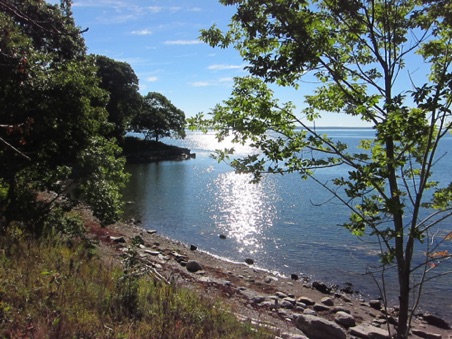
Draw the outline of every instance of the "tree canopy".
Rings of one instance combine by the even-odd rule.
[[[119,157],[120,149],[110,140],[105,137],[112,131],[107,119],[107,93],[101,89],[94,57],[87,55],[81,29],[75,25],[71,11],[71,1],[63,0],[60,5],[51,5],[39,0],[22,1],[16,0],[0,1],[0,65],[2,69],[0,80],[0,206],[1,225],[3,230],[13,221],[25,224],[40,233],[46,222],[46,216],[53,211],[66,210],[79,201],[88,203],[104,224],[117,219],[121,204],[119,191],[125,182],[126,176],[123,171],[124,160]],[[49,201],[36,199],[37,192],[50,191],[55,193],[55,197]]]
[[[136,116],[132,123],[132,129],[136,132],[144,132],[146,139],[154,138],[156,142],[161,138],[170,136],[184,138],[185,136],[185,116],[184,112],[175,106],[162,94],[154,92],[151,92],[143,97],[143,103],[142,110],[138,116]]]
[[[418,304],[424,281],[442,273],[431,268],[430,263],[451,258],[448,251],[439,251],[439,246],[452,239],[450,230],[440,230],[452,213],[452,184],[447,177],[440,182],[433,180],[435,165],[444,157],[437,148],[451,128],[452,80],[452,2],[440,0],[328,0],[308,1],[292,0],[270,1],[246,0],[219,0],[223,5],[235,5],[236,11],[226,32],[214,26],[201,32],[201,39],[214,47],[235,47],[247,63],[250,75],[236,79],[231,97],[214,108],[208,120],[202,114],[190,122],[198,127],[216,128],[219,140],[232,133],[235,142],[248,143],[258,151],[244,158],[234,158],[230,163],[240,172],[252,172],[256,181],[265,173],[299,172],[303,178],[316,180],[315,169],[338,166],[348,166],[348,175],[327,183],[317,182],[351,210],[350,221],[342,225],[361,237],[366,234],[377,237],[381,247],[381,261],[385,268],[395,264],[399,288],[399,312],[397,332],[399,338],[407,338],[411,318]],[[313,127],[324,112],[353,115],[369,123],[375,129],[375,139],[362,141],[359,150],[349,151],[347,145],[321,134]],[[303,93],[305,77],[317,84],[314,92],[304,92],[304,105],[298,114],[293,103],[279,103],[268,85],[291,86]],[[421,265],[413,264],[414,253],[427,252]],[[227,159],[233,149],[218,152],[219,159]]]
[[[109,93],[109,98],[107,106],[108,116],[108,121],[113,124],[113,130],[111,133],[121,144],[133,118],[139,113],[141,106],[141,96],[138,91],[138,79],[134,71],[130,65],[124,62],[117,61],[104,56],[96,56],[96,64],[98,68],[97,74],[101,79],[100,87]]]

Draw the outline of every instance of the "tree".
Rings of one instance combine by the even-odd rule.
[[[94,58],[87,56],[81,30],[75,24],[72,17],[70,1],[65,0],[59,5],[49,5],[40,0],[18,1],[0,1],[0,31],[2,35],[0,42],[0,62],[2,69],[0,81],[0,225],[3,232],[12,221],[30,228],[37,233],[42,233],[52,211],[66,211],[79,201],[88,203],[102,222],[107,223],[117,219],[121,205],[119,192],[127,177],[123,172],[124,159],[119,158],[120,150],[113,142],[103,137],[111,131],[106,112],[107,94],[99,87]],[[36,199],[38,192],[51,191],[55,193],[54,198],[48,201]]]
[[[156,143],[162,137],[171,137],[169,136],[184,138],[185,136],[185,115],[183,111],[177,108],[162,94],[154,92],[149,92],[143,99],[143,107],[141,112],[134,120],[132,124],[132,129],[136,132],[145,132],[145,139],[155,138]]]
[[[223,5],[235,5],[237,9],[226,32],[215,26],[201,32],[201,39],[214,47],[234,46],[248,64],[249,76],[236,79],[231,97],[213,109],[211,120],[199,115],[190,122],[196,126],[216,128],[219,140],[232,133],[235,142],[248,142],[258,151],[252,155],[232,160],[231,164],[240,172],[252,172],[256,181],[264,173],[299,172],[303,178],[311,177],[316,180],[313,169],[348,165],[348,176],[337,178],[329,183],[319,183],[351,210],[350,221],[343,225],[356,235],[377,237],[381,246],[381,262],[384,268],[394,264],[397,272],[399,296],[398,338],[406,338],[425,281],[446,272],[435,272],[436,263],[452,258],[449,252],[439,250],[439,246],[452,239],[452,232],[433,235],[452,212],[452,183],[433,181],[434,168],[444,154],[439,153],[438,147],[451,128],[452,78],[452,3],[442,0],[330,0],[308,1],[291,0],[269,1],[247,0],[219,0]],[[312,127],[324,112],[354,115],[369,123],[375,131],[375,139],[362,141],[358,151],[349,151],[347,145],[320,134]],[[298,115],[292,102],[280,104],[267,85],[291,86],[302,91],[304,77],[318,81],[314,93],[305,93],[305,106]],[[413,262],[413,255],[423,250],[427,253],[421,263]],[[217,158],[225,160],[234,149],[218,152]],[[308,157],[300,156],[302,150],[312,150]],[[420,64],[430,69],[419,69]]]
[[[138,114],[141,104],[141,97],[138,91],[138,79],[135,73],[129,64],[111,59],[104,56],[96,56],[96,64],[98,68],[97,74],[101,79],[100,87],[109,92],[109,100],[107,105],[108,117],[108,121],[113,124],[113,130],[111,133],[118,141],[121,144],[128,128],[134,116]]]

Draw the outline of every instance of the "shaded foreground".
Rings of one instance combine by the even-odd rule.
[[[0,337],[5,338],[221,338],[264,338],[268,336],[262,331],[253,329],[249,324],[239,323],[231,313],[224,310],[224,305],[198,295],[192,291],[156,279],[131,251],[126,255],[105,251],[104,246],[93,246],[93,240],[102,236],[103,229],[99,228],[97,223],[89,224],[97,234],[92,240],[83,237],[76,239],[59,236],[38,240],[28,238],[25,234],[11,232],[7,236],[0,238]]]

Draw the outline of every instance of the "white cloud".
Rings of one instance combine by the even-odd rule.
[[[151,35],[152,33],[152,31],[148,29],[142,29],[144,30],[132,31],[131,34],[136,35]]]
[[[206,87],[212,85],[208,82],[198,81],[199,82],[194,82],[190,84],[194,87]]]
[[[209,70],[221,70],[238,69],[242,69],[243,67],[244,66],[236,65],[228,65],[220,64],[216,64],[208,67]]]
[[[154,82],[158,81],[159,78],[155,76],[150,76],[146,78],[146,81],[150,82]]]
[[[154,13],[158,13],[162,11],[163,9],[163,7],[159,6],[151,6],[147,8],[149,9],[149,10]]]
[[[230,77],[226,77],[224,78],[220,78],[218,81],[221,83],[229,82],[233,82],[234,80],[234,78]]]
[[[201,44],[202,42],[198,40],[169,40],[164,42],[165,45],[190,45]]]

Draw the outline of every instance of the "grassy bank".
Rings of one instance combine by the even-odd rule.
[[[88,240],[80,238],[74,239],[56,235],[45,239],[33,239],[24,234],[11,232],[5,236],[0,237],[0,337],[13,338],[212,338],[266,338],[265,333],[259,333],[249,325],[238,322],[233,315],[225,311],[223,306],[210,300],[204,299],[193,292],[179,287],[175,284],[168,284],[157,281],[148,274],[132,251],[121,264],[99,257],[95,247]]]

